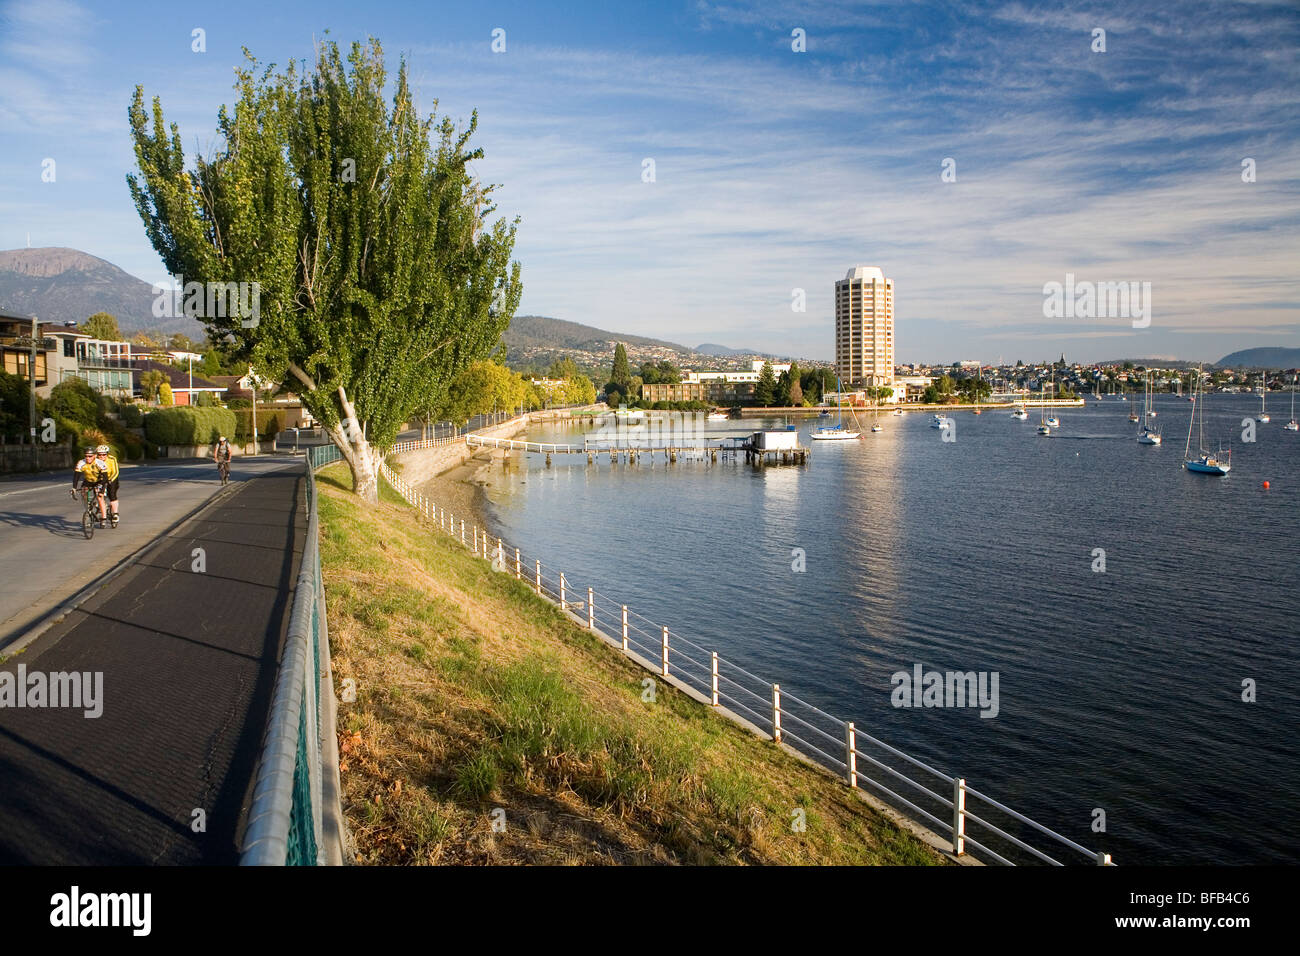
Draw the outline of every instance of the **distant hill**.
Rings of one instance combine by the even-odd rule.
[[[201,341],[204,327],[192,318],[155,318],[152,312],[154,297],[151,285],[102,259],[71,248],[46,247],[0,251],[0,312],[19,315],[36,314],[41,321],[82,323],[93,313],[103,311],[114,315],[124,336],[144,329],[170,334],[178,332]]]
[[[1300,348],[1270,347],[1261,347],[1237,351],[1226,356],[1219,360],[1218,365],[1233,368],[1287,369],[1300,367]]]
[[[702,354],[724,358],[734,356],[757,355],[764,354],[753,350],[731,348],[715,344],[703,344],[696,347],[695,351]]]
[[[695,351],[685,346],[656,339],[607,331],[573,322],[535,315],[515,315],[503,337],[508,350],[531,348],[542,349],[586,351],[613,351],[610,343],[621,342],[630,347],[672,349],[687,355]]]

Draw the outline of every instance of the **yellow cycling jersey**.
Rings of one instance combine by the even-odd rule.
[[[111,481],[118,479],[119,470],[116,458],[110,455],[105,458],[102,463],[98,460],[88,463],[83,460],[78,463],[74,470],[79,473],[86,482]]]

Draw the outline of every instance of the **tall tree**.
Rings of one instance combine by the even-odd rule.
[[[622,343],[617,343],[615,351],[610,379],[610,381],[619,386],[619,391],[626,395],[631,392],[631,383],[632,377],[625,348]]]
[[[761,407],[770,407],[775,402],[777,386],[776,377],[769,363],[764,362],[755,389],[754,395],[756,404]]]
[[[476,112],[462,132],[448,118],[418,117],[403,61],[392,85],[391,110],[383,99],[387,78],[381,46],[374,38],[367,47],[354,42],[345,62],[334,42],[320,44],[313,70],[291,64],[283,74],[252,59],[236,73],[236,105],[219,111],[220,148],[211,159],[197,158],[195,170],[186,170],[179,129],[165,122],[157,96],[150,116],[138,86],[128,112],[139,172],[126,178],[149,237],[169,271],[198,283],[257,283],[254,315],[230,315],[185,295],[186,313],[201,319],[213,341],[229,341],[228,354],[293,391],[327,430],[350,467],[357,495],[377,502],[379,457],[411,414],[444,392],[456,373],[494,350],[520,300],[519,264],[510,262],[517,223],[489,222],[491,189],[471,178],[467,165],[484,154],[466,146],[477,126]]]
[[[108,341],[121,341],[121,334],[117,319],[111,314],[101,311],[90,316],[81,326],[80,331],[96,339]]]

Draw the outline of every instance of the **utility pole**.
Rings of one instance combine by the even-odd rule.
[[[257,381],[251,364],[249,367],[250,383],[252,387],[252,426],[253,456],[256,456],[258,450],[257,445],[256,406],[256,401]]]
[[[36,315],[32,315],[31,344],[29,362],[29,374],[31,390],[30,395],[30,432],[33,445],[36,441],[37,426],[36,411],[36,383],[35,376],[36,352],[38,329],[38,320]]]

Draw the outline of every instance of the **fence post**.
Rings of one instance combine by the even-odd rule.
[[[666,678],[669,674],[669,632],[668,628],[665,624],[662,629],[662,673]]]
[[[465,533],[464,520],[462,519],[460,523],[460,539],[462,546],[465,546]]]
[[[497,561],[501,566],[503,570],[505,566],[504,553],[502,539],[498,537]]]
[[[521,578],[521,560],[520,551],[517,547],[515,550],[515,575],[517,580]]]
[[[562,571],[559,576],[560,588],[560,596],[561,610],[563,611],[567,610],[566,591],[566,581],[564,573]]]
[[[957,778],[954,782],[953,809],[954,813],[953,820],[953,853],[960,856],[964,854],[966,782],[964,778]]]
[[[628,649],[628,609],[626,605],[622,605],[622,648],[625,653]]]
[[[718,659],[717,651],[713,651],[711,657],[711,676],[712,692],[711,703],[714,707],[719,706],[719,695],[718,684],[719,680]]]
[[[778,743],[781,741],[781,720],[780,697],[780,689],[779,684],[772,684],[772,690],[773,712],[772,720],[773,726],[773,740]]]
[[[473,541],[473,553],[476,557],[478,554],[478,533],[477,528],[478,527],[474,526],[473,531],[474,540]]]
[[[594,631],[594,593],[593,588],[589,587],[588,590],[588,629]]]
[[[536,591],[539,596],[542,592],[541,585],[541,575],[540,560],[536,560]]]
[[[856,734],[854,722],[846,722],[845,738],[846,751],[847,783],[850,788],[857,788],[856,753]]]

